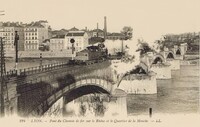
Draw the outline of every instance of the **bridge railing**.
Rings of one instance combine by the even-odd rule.
[[[85,68],[81,66],[74,66],[73,69],[69,69],[65,71],[63,71],[60,73],[52,73],[49,75],[37,76],[31,79],[32,80],[27,80],[19,82],[19,84],[29,83],[30,84],[38,83],[42,81],[51,83],[51,82],[59,79],[60,76],[61,80],[63,79],[61,78],[69,78],[71,75],[71,79],[72,78],[76,81],[81,80],[79,79],[92,78],[99,78],[107,80],[111,82],[115,82],[112,79],[112,74],[108,72],[111,70],[108,70],[100,68],[97,70],[93,70],[93,68],[89,67],[90,68]],[[32,67],[30,72],[31,74],[32,72]],[[26,71],[26,73],[29,73],[29,71]],[[44,66],[48,68],[46,69],[50,69],[46,66]],[[35,70],[37,71],[37,67]],[[22,71],[21,73],[23,73]],[[65,77],[66,76],[68,77]]]
[[[60,62],[56,63],[48,64],[40,66],[32,67],[21,69],[18,70],[18,71],[14,69],[15,70],[12,70],[8,71],[6,75],[9,77],[18,76],[22,76],[34,74],[41,72],[49,71],[52,70],[62,68],[66,66],[67,64],[68,66],[68,62]]]

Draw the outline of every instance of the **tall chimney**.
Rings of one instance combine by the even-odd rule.
[[[98,22],[97,25],[97,38],[98,36],[98,31],[99,33],[98,26]]]
[[[106,15],[104,18],[104,38],[106,41],[107,35],[107,26]]]

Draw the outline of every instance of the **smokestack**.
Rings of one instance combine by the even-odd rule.
[[[106,15],[104,18],[104,38],[106,41],[107,35],[107,26]]]
[[[97,38],[98,36],[98,22],[97,24]]]

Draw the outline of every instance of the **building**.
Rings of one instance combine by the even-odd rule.
[[[125,35],[121,33],[110,33],[112,34],[108,34],[107,37],[108,40],[125,40]]]
[[[77,52],[78,52],[85,49],[88,45],[89,42],[88,41],[89,38],[87,33],[83,31],[69,31],[65,37],[66,47],[67,50],[71,50],[72,49],[72,45],[70,41],[71,38],[72,40],[72,37],[75,41],[74,45],[76,53]]]
[[[99,37],[104,38],[104,31],[100,29],[95,29],[89,32],[90,33],[90,37]]]
[[[58,35],[50,39],[50,42],[49,47],[51,51],[53,51],[57,50],[62,51],[64,48],[65,50],[67,46],[66,45],[65,39],[65,35]]]
[[[0,30],[0,37],[1,37],[5,38],[3,39],[5,42],[5,51],[14,51],[15,49],[14,43],[15,35],[15,31],[17,31],[19,36],[18,46],[18,50],[21,51],[25,50],[24,49],[24,30],[21,24],[22,23],[16,22],[7,22],[5,23],[1,23]]]
[[[58,35],[65,35],[69,32],[67,31],[69,30],[63,29],[59,30],[55,30],[51,31],[52,37],[56,37]]]
[[[37,21],[39,22],[32,22],[32,23],[27,25],[24,29],[24,41],[25,39],[24,47],[25,51],[32,51],[39,50],[39,47],[45,39],[48,39],[48,24],[47,26],[46,22],[42,21],[43,22]]]

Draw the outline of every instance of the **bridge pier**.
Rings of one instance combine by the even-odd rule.
[[[157,86],[156,79],[156,75],[152,72],[153,73],[145,74],[132,74],[125,77],[124,77],[119,85],[118,89],[120,89],[124,91],[128,94],[156,94],[157,92]]]
[[[171,71],[170,64],[168,63],[164,63],[166,64],[153,64],[151,68],[151,72],[152,71],[156,73],[156,79],[171,79]]]
[[[171,70],[179,70],[180,68],[180,60],[176,59],[167,59],[167,62],[171,64],[170,66]]]

